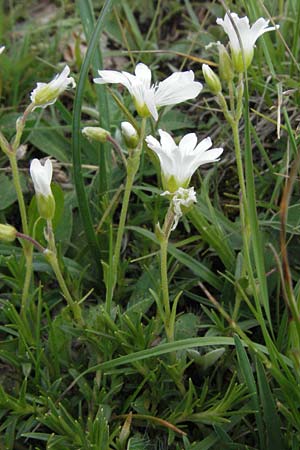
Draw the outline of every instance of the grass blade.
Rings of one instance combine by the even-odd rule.
[[[72,127],[72,151],[73,157],[74,179],[78,202],[79,209],[81,216],[90,251],[92,253],[94,260],[97,264],[97,268],[100,276],[102,279],[102,269],[100,264],[101,258],[101,254],[99,244],[94,230],[94,226],[82,175],[81,170],[81,157],[80,132],[81,110],[86,79],[88,74],[89,66],[98,43],[100,34],[105,24],[105,19],[113,4],[113,0],[106,0],[103,7],[95,28],[91,37],[85,58],[82,65],[78,81],[77,89],[75,94]]]

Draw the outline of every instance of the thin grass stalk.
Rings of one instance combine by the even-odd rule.
[[[87,239],[89,248],[95,262],[99,277],[99,284],[103,283],[103,275],[102,268],[100,263],[101,259],[101,253],[98,241],[94,228],[94,224],[90,209],[83,178],[81,171],[81,155],[80,134],[81,110],[86,80],[92,58],[99,41],[99,37],[105,24],[105,20],[113,4],[113,0],[106,0],[91,37],[84,61],[81,68],[78,81],[77,88],[75,95],[72,125],[72,149],[75,187],[78,201],[78,205],[84,229]]]

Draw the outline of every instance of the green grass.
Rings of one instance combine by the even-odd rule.
[[[213,95],[205,87],[197,98],[161,111],[158,123],[148,119],[146,133],[155,136],[160,127],[177,138],[194,131],[200,140],[210,135],[215,147],[225,147],[219,164],[202,166],[191,179],[199,201],[180,221],[168,244],[168,286],[171,306],[177,303],[173,342],[167,340],[165,312],[161,304],[160,240],[155,225],[164,223],[169,201],[159,195],[162,191],[158,163],[145,147],[130,197],[116,282],[113,278],[113,262],[126,177],[122,161],[109,143],[101,144],[85,140],[80,130],[85,126],[101,126],[109,130],[129,158],[120,134],[120,122],[132,116],[140,128],[141,124],[127,91],[116,85],[102,86],[91,83],[99,68],[132,71],[138,61],[150,66],[156,83],[177,70],[194,70],[196,79],[203,82],[202,60],[218,63],[217,47],[205,47],[211,42],[228,40],[215,20],[225,14],[223,2],[155,1],[92,2],[84,0],[43,3],[35,2],[5,2],[0,8],[0,44],[7,48],[0,58],[0,130],[10,142],[14,139],[16,121],[29,103],[29,95],[37,81],[49,82],[68,63],[77,83],[76,91],[69,90],[51,107],[33,110],[27,121],[22,138],[25,152],[18,164],[30,231],[42,245],[47,246],[42,219],[34,228],[38,213],[28,169],[31,159],[50,156],[56,160],[53,189],[57,205],[54,226],[59,266],[71,296],[79,302],[84,322],[75,321],[51,268],[42,254],[34,250],[33,265],[34,274],[26,301],[22,303],[26,261],[20,241],[0,243],[0,449],[15,450],[93,450],[201,450],[205,449],[294,450],[300,449],[300,363],[299,306],[300,293],[299,186],[299,48],[300,6],[297,0],[226,2],[226,8],[241,15],[247,14],[252,24],[259,17],[272,18],[281,28],[259,38],[247,76],[239,132],[246,185],[246,200],[241,205],[232,131]],[[21,220],[8,157],[0,152],[0,223],[9,223],[21,231]],[[248,223],[241,217],[241,206],[247,210]]]

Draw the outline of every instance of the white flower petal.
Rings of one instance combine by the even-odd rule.
[[[196,97],[199,94],[203,87],[201,83],[194,81],[194,71],[188,71],[186,72],[176,72],[163,81],[159,83],[157,89],[155,93],[155,101],[158,106],[174,105]]]
[[[187,154],[191,153],[195,148],[197,144],[197,137],[195,133],[189,133],[182,138],[179,143],[179,148],[182,153]]]
[[[97,84],[105,84],[109,83],[116,84],[120,84],[124,85],[128,90],[130,84],[126,75],[120,72],[111,70],[98,70],[98,72],[101,78],[93,78],[95,79],[93,81]]]
[[[158,112],[156,106],[154,93],[154,89],[152,88],[145,92],[144,99],[146,105],[150,113],[155,121],[159,120],[158,119]]]
[[[32,161],[30,167],[30,174],[33,181],[36,194],[40,194],[46,197],[52,195],[51,188],[52,173],[53,169],[52,167],[52,163],[50,159],[47,160],[44,167],[39,160],[35,158]]]
[[[160,129],[158,130],[161,140],[161,146],[163,150],[167,153],[170,153],[177,147],[175,142],[171,135],[167,132],[164,131]]]
[[[191,169],[193,173],[197,170],[197,168],[205,164],[219,161],[219,157],[223,152],[223,148],[215,148],[210,150],[209,150],[199,155],[198,156],[193,162],[191,166]]]
[[[135,69],[135,72],[136,76],[142,83],[146,88],[150,89],[151,83],[151,71],[148,66],[142,63],[138,63]]]
[[[195,149],[195,153],[200,154],[202,154],[212,146],[212,142],[210,137],[208,137],[199,142]]]

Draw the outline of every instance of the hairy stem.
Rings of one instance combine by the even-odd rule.
[[[134,181],[135,176],[139,168],[140,160],[143,144],[145,132],[146,124],[146,120],[147,119],[143,118],[141,127],[139,144],[137,148],[133,150],[127,161],[127,175],[126,182],[124,190],[124,195],[123,199],[115,246],[114,251],[112,266],[112,282],[109,284],[106,297],[106,311],[110,313],[113,295],[117,282],[117,277],[122,241],[124,233],[125,226],[128,209],[129,201]]]

